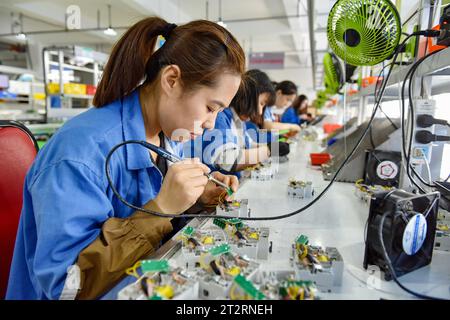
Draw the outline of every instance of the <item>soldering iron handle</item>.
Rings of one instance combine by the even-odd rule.
[[[152,144],[142,141],[142,144],[149,149],[153,151],[165,159],[174,163],[181,161],[182,161],[182,159],[168,152],[164,149],[156,146]]]

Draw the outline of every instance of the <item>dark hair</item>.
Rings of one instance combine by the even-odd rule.
[[[292,107],[295,111],[297,115],[299,115],[305,113],[306,113],[306,111],[302,111],[300,108],[302,104],[305,100],[308,100],[308,98],[307,96],[302,94],[303,95],[299,95],[294,101],[292,105]]]
[[[245,69],[245,55],[241,47],[233,35],[224,28],[213,22],[202,20],[194,21],[171,29],[170,35],[161,48],[155,51],[155,47],[158,36],[167,32],[168,26],[173,26],[159,17],[149,17],[138,22],[129,29],[114,46],[93,100],[94,106],[101,107],[118,99],[128,95],[142,83],[151,83],[156,80],[163,66],[173,64],[180,67],[182,85],[185,90],[192,90],[200,86],[214,86],[219,76],[225,72],[230,72],[243,76]]]
[[[266,93],[270,94],[269,95],[269,100],[267,104],[271,105],[275,104],[275,90],[273,85],[270,79],[266,73],[260,70],[256,69],[253,69],[248,71],[247,70],[246,74],[253,79],[254,79],[258,87],[259,94]]]
[[[248,117],[252,119],[258,116],[258,101],[259,95],[258,86],[255,80],[246,73],[244,77],[240,87],[238,91],[230,104],[236,111],[239,116],[244,116]]]
[[[258,114],[259,95],[263,93],[269,93],[269,98],[268,105],[273,105],[275,102],[275,90],[267,74],[259,70],[254,69],[246,72],[241,85],[241,88],[236,95],[231,103],[231,104],[239,115],[249,117],[251,121],[259,125],[262,124],[262,115]]]
[[[293,82],[286,80],[276,84],[275,88],[275,92],[276,91],[280,90],[283,95],[288,95],[297,94],[297,87]]]

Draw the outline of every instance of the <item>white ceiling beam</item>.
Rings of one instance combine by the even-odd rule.
[[[162,18],[171,23],[185,23],[193,20],[192,17],[183,10],[182,10],[177,2],[172,0],[157,1],[141,0],[122,0],[122,3],[139,12],[149,15],[157,15]]]
[[[61,30],[65,30],[66,24],[65,17],[66,7],[63,3],[55,2],[24,2],[14,3],[14,2],[10,4],[13,11],[22,13],[33,18],[39,19],[41,21],[48,21],[48,25],[50,25],[52,30],[57,26],[61,26]],[[102,40],[102,42],[107,42],[111,43],[117,40],[101,33],[93,31],[87,31],[85,34]],[[82,20],[85,25],[97,26],[97,21],[87,15],[83,15]]]
[[[314,89],[315,84],[312,77],[312,72],[310,72],[312,65],[310,46],[309,34],[308,13],[306,9],[306,0],[283,0],[283,4],[285,9],[286,15],[293,15],[297,14],[298,16],[294,18],[288,18],[287,20],[290,27],[295,50],[298,52],[297,55],[299,61],[302,66],[307,66],[293,79],[296,83],[301,82],[303,86],[301,90],[306,91]]]

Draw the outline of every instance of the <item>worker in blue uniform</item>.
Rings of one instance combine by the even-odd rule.
[[[240,87],[245,69],[245,54],[233,35],[216,23],[200,20],[177,26],[154,16],[138,22],[128,30],[114,46],[95,95],[93,108],[67,122],[49,141],[39,153],[25,179],[23,205],[7,291],[7,299],[91,299],[100,297],[124,276],[124,270],[156,250],[164,237],[173,230],[171,219],[133,210],[121,202],[112,192],[105,175],[105,158],[114,146],[126,140],[143,140],[163,148],[179,157],[183,157],[181,141],[201,135],[204,129],[213,128],[217,114],[228,106]],[[110,170],[114,185],[121,195],[129,202],[160,213],[180,214],[198,206],[214,203],[223,191],[204,175],[211,170],[197,159],[186,160],[172,164],[139,145],[129,144],[117,150],[111,158]],[[216,172],[213,176],[236,191],[238,187],[237,178]],[[155,51],[156,40],[161,34],[166,42]]]
[[[259,121],[255,119],[261,118],[263,108],[268,102],[271,97],[270,93],[264,92],[263,86],[259,86],[255,74],[261,75],[263,72],[255,70],[251,70],[246,73],[246,91],[242,90],[234,97],[229,108],[220,113],[217,117],[214,129],[210,130],[206,130],[201,139],[194,141],[194,150],[200,150],[201,154],[197,153],[196,156],[202,156],[202,161],[213,169],[218,169],[225,173],[231,173],[239,177],[241,176],[241,171],[249,167],[265,161],[271,156],[286,156],[289,152],[289,144],[277,141],[271,141],[264,143],[257,143],[253,138],[258,132],[251,133],[252,130],[245,123],[250,120]],[[269,78],[264,74],[268,82],[270,83]]]
[[[308,104],[308,99],[306,95],[301,94],[293,102],[292,106],[288,107],[281,117],[281,123],[290,123],[294,124],[301,125],[305,123],[308,123],[313,120],[312,115],[307,112]]]
[[[263,128],[270,130],[289,130],[295,132],[301,131],[299,125],[290,123],[281,123],[281,116],[286,109],[293,103],[297,95],[297,86],[293,82],[286,80],[275,84],[275,100],[273,106],[267,106],[264,108],[263,119]]]

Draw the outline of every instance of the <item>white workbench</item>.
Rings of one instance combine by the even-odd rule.
[[[322,199],[306,211],[287,219],[270,221],[246,222],[253,226],[265,226],[270,228],[269,240],[273,242],[273,249],[267,260],[260,260],[262,270],[286,269],[290,263],[292,243],[300,233],[308,236],[311,244],[319,244],[324,246],[337,247],[344,259],[343,286],[334,289],[332,293],[320,293],[321,299],[408,299],[413,297],[398,287],[393,281],[385,282],[378,271],[373,274],[363,269],[364,246],[364,229],[370,206],[354,196],[354,184],[336,182]],[[309,153],[322,151],[318,142],[299,141],[292,149],[289,162],[279,164],[279,171],[272,180],[264,181],[245,180],[236,195],[235,199],[248,199],[252,217],[274,216],[291,212],[307,204],[310,199],[292,199],[287,197],[287,186],[289,178],[294,177],[299,179],[312,181],[317,195],[329,182],[323,180],[321,171],[309,165]],[[401,277],[400,281],[409,288],[425,294],[441,297],[450,298],[450,253],[435,251],[432,264]],[[175,248],[171,242],[161,248],[163,252],[153,257],[164,257],[178,260],[181,251]],[[131,281],[127,279],[112,291],[111,294]],[[168,247],[173,247],[169,255]],[[115,298],[109,294],[105,298]]]
[[[267,262],[262,265],[262,269],[274,269],[281,268],[289,263],[292,243],[299,234],[307,235],[312,243],[326,246],[337,247],[344,259],[344,266],[343,285],[332,293],[322,294],[324,299],[403,299],[412,297],[401,289],[393,282],[385,282],[379,272],[372,275],[363,269],[364,245],[364,229],[370,206],[357,198],[354,194],[354,185],[349,183],[342,183],[336,182],[322,199],[306,211],[287,219],[264,222],[251,222],[270,227],[271,232],[270,239],[273,243],[273,251]],[[318,143],[300,141],[297,145],[294,154],[290,156],[289,162],[280,164],[279,174],[272,181],[258,182],[250,180],[245,182],[238,193],[238,198],[248,198],[252,216],[268,216],[289,213],[307,204],[311,200],[292,199],[287,197],[287,185],[290,177],[312,181],[317,195],[329,182],[323,180],[321,171],[313,168],[309,165],[309,153],[321,151]],[[450,298],[450,254],[442,251],[435,251],[431,265],[415,271],[400,278],[401,282],[409,288],[424,293],[436,296]]]

